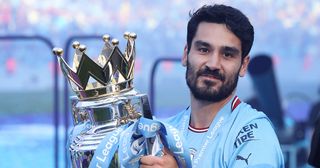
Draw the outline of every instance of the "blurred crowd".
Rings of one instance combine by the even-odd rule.
[[[145,0],[132,1],[128,0],[115,1],[93,0],[88,1],[82,0],[44,0],[40,1],[34,0],[0,0],[0,36],[15,35],[41,35],[52,41],[55,46],[63,47],[70,36],[81,35],[100,35],[108,33],[115,37],[120,38],[121,45],[123,32],[130,31],[138,33],[136,67],[139,80],[136,85],[141,85],[142,90],[146,92],[152,64],[158,57],[180,57],[186,40],[185,36],[188,13],[202,5],[214,2],[209,0],[155,0],[151,1]],[[237,7],[249,17],[255,28],[255,40],[251,54],[254,56],[260,53],[266,53],[272,56],[275,67],[276,75],[282,98],[286,98],[289,94],[293,93],[309,101],[316,101],[318,97],[318,90],[320,82],[318,75],[320,68],[317,63],[320,62],[320,28],[320,0],[308,0],[304,1],[296,0],[239,0],[235,1],[229,0],[218,0],[214,3],[223,3]],[[5,56],[0,57],[0,72],[0,78],[11,76],[12,81],[7,81],[7,88],[12,86],[13,81],[21,80],[24,74],[36,74],[24,81],[34,81],[50,85],[42,75],[37,75],[39,70],[46,70],[51,73],[53,63],[51,57],[37,57],[37,60],[24,57],[20,59],[30,48],[19,50],[15,50],[17,46],[12,44],[1,44],[0,48]],[[31,48],[31,54],[43,56],[51,54],[50,50],[40,45],[37,50]],[[174,73],[171,65],[167,64],[163,67],[170,73]],[[41,68],[33,71],[29,67],[36,63]],[[21,70],[15,74],[17,68]]]
[[[189,1],[179,0],[158,0],[150,1],[146,0],[132,1],[127,0],[117,1],[113,1],[93,0],[89,1],[79,0],[58,0],[54,1],[46,0],[41,1],[33,0],[0,0],[0,35],[16,34],[41,35],[48,37],[58,45],[62,45],[68,36],[82,34],[99,34],[108,33],[116,35],[121,34],[126,30],[135,31],[139,35],[143,36],[142,45],[147,48],[144,44],[149,44],[153,42],[152,49],[156,51],[168,51],[172,50],[176,51],[181,49],[173,49],[169,48],[168,43],[170,43],[170,47],[175,47],[175,43],[184,43],[185,25],[188,18],[188,12],[204,4],[213,2],[209,0],[193,0]],[[261,48],[281,56],[295,56],[302,57],[319,53],[316,46],[319,42],[320,31],[318,28],[320,25],[320,2],[315,0],[300,1],[298,0],[288,0],[284,1],[268,0],[254,1],[256,0],[240,0],[236,1],[226,0],[213,1],[219,3],[230,4],[243,10],[254,24],[257,35],[255,46],[257,50]]]

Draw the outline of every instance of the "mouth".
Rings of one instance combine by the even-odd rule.
[[[203,74],[198,77],[200,77],[207,80],[216,80],[221,81],[223,80],[219,77],[214,75],[207,74]]]

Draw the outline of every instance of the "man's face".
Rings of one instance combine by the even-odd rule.
[[[196,99],[213,102],[217,102],[222,100],[229,96],[235,89],[237,85],[238,76],[244,76],[249,62],[249,58],[248,56],[244,58],[243,62],[241,62],[241,41],[223,24],[210,23],[206,22],[201,22],[198,27],[196,34],[192,41],[190,51],[188,54],[186,46],[182,63],[187,66],[186,79],[187,83],[192,94]]]

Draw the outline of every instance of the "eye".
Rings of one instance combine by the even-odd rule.
[[[235,55],[231,52],[224,52],[224,56],[227,57],[233,57]]]
[[[209,49],[204,47],[200,47],[199,49],[198,47],[198,51],[202,53],[208,53],[209,51]]]

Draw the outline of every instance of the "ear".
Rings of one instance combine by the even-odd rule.
[[[245,75],[250,61],[250,57],[248,54],[247,57],[246,55],[244,59],[243,57],[243,60],[240,71],[239,72],[239,76],[242,77]]]
[[[183,56],[181,60],[182,65],[185,67],[187,66],[187,62],[188,48],[187,43],[184,48]]]

